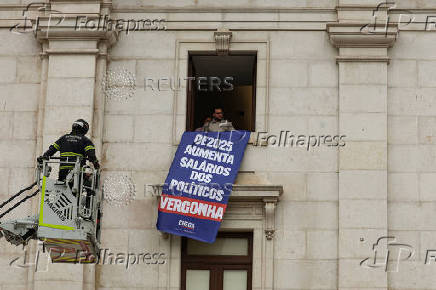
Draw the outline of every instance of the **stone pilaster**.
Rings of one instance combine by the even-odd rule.
[[[43,68],[41,80],[41,98],[39,103],[38,124],[38,154],[42,154],[57,138],[70,130],[72,122],[80,118],[87,120],[90,125],[89,136],[96,141],[97,153],[101,157],[101,149],[104,106],[104,98],[99,87],[103,76],[106,72],[107,50],[117,39],[115,32],[109,32],[102,29],[91,30],[87,29],[76,29],[76,16],[85,15],[90,18],[98,18],[102,15],[108,15],[110,11],[108,3],[97,1],[91,3],[82,1],[50,1],[50,10],[60,12],[59,14],[39,15],[39,27],[36,33],[36,38],[42,45]],[[28,285],[33,289],[60,288],[58,287],[95,289],[95,273],[94,266],[62,265],[51,265],[52,269],[44,273],[36,272],[33,276],[33,285]]]
[[[367,257],[373,257],[372,247],[379,237],[386,236],[388,231],[387,214],[387,67],[389,63],[387,49],[393,45],[399,32],[396,26],[384,24],[388,13],[388,8],[364,7],[343,5],[338,7],[338,23],[328,25],[327,30],[332,44],[338,48],[337,64],[339,65],[339,133],[346,136],[346,145],[339,150],[339,239],[338,252],[339,258],[338,281],[338,289],[388,289],[387,274],[382,268],[361,267],[360,262]],[[374,15],[378,17],[376,22]]]

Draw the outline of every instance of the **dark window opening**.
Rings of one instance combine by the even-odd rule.
[[[187,91],[187,112],[186,127],[187,131],[193,131],[198,128],[203,126],[206,118],[211,116],[215,107],[221,107],[224,111],[224,118],[231,122],[236,130],[242,130],[255,131],[256,85],[256,74],[257,52],[253,51],[235,51],[225,56],[218,55],[214,52],[189,52],[188,75],[191,80],[188,80]]]

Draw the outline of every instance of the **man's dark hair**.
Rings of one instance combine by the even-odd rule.
[[[223,108],[220,106],[214,106],[212,110],[212,114],[215,113],[216,110],[219,109],[220,109],[224,112]]]

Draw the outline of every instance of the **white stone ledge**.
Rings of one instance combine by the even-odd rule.
[[[278,21],[266,22],[229,22],[225,21],[205,22],[200,23],[194,22],[181,21],[179,22],[167,22],[167,27],[166,31],[183,31],[187,30],[192,31],[202,31],[207,30],[212,31],[216,31],[217,27],[225,25],[229,29],[233,31],[299,31],[303,30],[314,31],[325,31],[326,29],[327,22],[282,22]]]
[[[340,56],[336,57],[336,63],[345,62],[381,62],[388,63],[389,65],[390,59],[389,57],[385,57],[367,56],[360,56],[356,57],[350,56]]]
[[[250,201],[273,202],[277,202],[283,193],[283,185],[232,185],[232,192],[230,196],[230,201]],[[149,186],[153,187],[155,196],[161,196],[164,184],[155,184]]]
[[[192,7],[168,8],[151,7],[142,6],[140,7],[114,7],[113,13],[196,13],[217,13],[218,10],[221,13],[287,13],[304,13],[317,14],[321,13],[336,14],[336,8],[274,8],[252,7],[219,8],[215,7],[204,7],[200,8]]]
[[[76,0],[71,3],[60,1],[52,1],[54,0],[50,1],[52,2],[51,9],[55,10],[60,11],[63,13],[86,14],[92,13],[96,13],[96,14],[100,12],[100,1],[81,1],[84,3],[79,3],[77,2],[81,2]]]
[[[95,55],[99,53],[99,49],[47,49],[46,51],[45,49],[45,54],[68,54],[66,55],[88,54]]]
[[[330,40],[334,46],[339,48],[350,47],[373,47],[371,48],[382,47],[387,48],[393,46],[398,34],[398,27],[392,24],[388,25],[386,30],[380,31],[381,27],[378,24],[375,28],[372,23],[335,23],[327,24],[327,30]],[[368,33],[362,32],[364,26],[368,28]],[[375,31],[371,31],[371,29],[376,29]]]
[[[223,222],[225,228],[225,223],[231,220],[238,220],[247,222],[247,221],[251,223],[254,220],[264,220],[265,225],[263,228],[266,240],[273,241],[274,236],[276,229],[276,212],[277,204],[283,192],[283,186],[279,185],[233,185],[232,193],[229,198],[229,209]],[[156,184],[154,185],[150,185],[153,189],[153,195],[159,200],[162,194],[163,184]],[[254,207],[257,205],[262,205],[263,209],[254,213],[248,213],[244,210],[247,205]],[[162,233],[164,237],[168,237],[168,233]],[[232,215],[233,212],[236,215]]]

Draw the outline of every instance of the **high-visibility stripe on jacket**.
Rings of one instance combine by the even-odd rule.
[[[91,140],[87,137],[83,135],[78,132],[72,131],[72,132],[61,137],[49,147],[49,148],[44,154],[44,156],[53,156],[57,151],[61,151],[60,152],[61,161],[66,161],[71,162],[75,162],[78,156],[82,157],[86,157],[92,162],[96,161],[95,147]],[[61,163],[60,169],[72,168],[73,166],[69,167],[68,168],[69,164]]]

